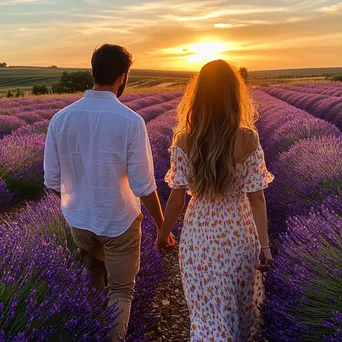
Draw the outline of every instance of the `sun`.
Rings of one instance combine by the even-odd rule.
[[[187,47],[186,51],[190,53],[187,57],[188,63],[204,63],[209,62],[216,59],[220,59],[224,58],[222,53],[230,49],[226,42],[217,42],[213,41],[211,42],[202,42],[191,44]]]

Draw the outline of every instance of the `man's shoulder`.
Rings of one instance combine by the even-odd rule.
[[[78,103],[79,103],[81,99],[80,99],[76,101],[63,108],[54,114],[51,120],[51,122],[58,120],[58,118],[63,116],[65,114],[69,112],[78,108]]]
[[[113,115],[113,120],[116,120],[118,116],[125,120],[129,121],[129,122],[138,124],[144,121],[140,115],[119,101],[118,100],[114,100],[107,104],[101,108],[96,107],[92,105],[89,101],[84,101],[84,98],[81,99],[65,107],[59,111],[52,117],[51,122],[57,122],[64,116],[76,111],[89,112],[109,113]]]
[[[139,122],[139,121],[143,120],[141,116],[137,113],[128,107],[124,104],[117,100],[118,106],[119,107],[113,108],[113,114],[122,115],[135,122]]]

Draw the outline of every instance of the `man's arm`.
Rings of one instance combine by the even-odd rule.
[[[47,189],[51,189],[54,192],[60,195],[61,190],[60,167],[59,154],[58,156],[57,146],[54,133],[53,118],[50,122],[47,134],[45,146],[44,157],[44,184]]]
[[[154,175],[154,168],[151,148],[144,120],[140,116],[136,123],[132,126],[129,138],[127,160],[128,179],[132,190],[136,197],[140,197],[144,205],[154,220],[158,229],[160,229],[163,223],[163,216],[158,195],[156,189],[156,185]]]
[[[164,221],[162,210],[159,199],[157,191],[155,191],[149,195],[141,197],[142,202],[150,214],[153,218],[155,222],[157,229],[160,230],[163,224],[163,219]]]

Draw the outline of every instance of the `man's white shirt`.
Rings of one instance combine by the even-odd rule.
[[[61,205],[64,216],[70,226],[89,230],[100,236],[114,237],[123,234],[130,226],[141,211],[140,197],[149,195],[156,189],[153,162],[150,144],[144,120],[137,114],[122,104],[113,93],[105,91],[86,91],[84,97],[54,115],[49,125],[46,142],[44,160],[45,186],[61,193]]]

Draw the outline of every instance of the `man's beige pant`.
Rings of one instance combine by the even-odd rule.
[[[108,292],[109,300],[108,307],[116,303],[119,312],[121,312],[115,323],[117,323],[112,332],[112,341],[118,341],[123,337],[128,325],[131,307],[131,303],[133,299],[135,282],[135,278],[139,270],[140,264],[141,221],[143,216],[140,214],[125,233],[117,237],[108,237],[98,236],[92,232],[82,229],[72,228],[71,232],[76,245],[80,248],[80,253],[85,262],[85,273],[92,276],[91,286],[100,290],[105,288],[106,281],[108,281]],[[94,257],[102,254],[100,249],[103,249],[105,262]]]

